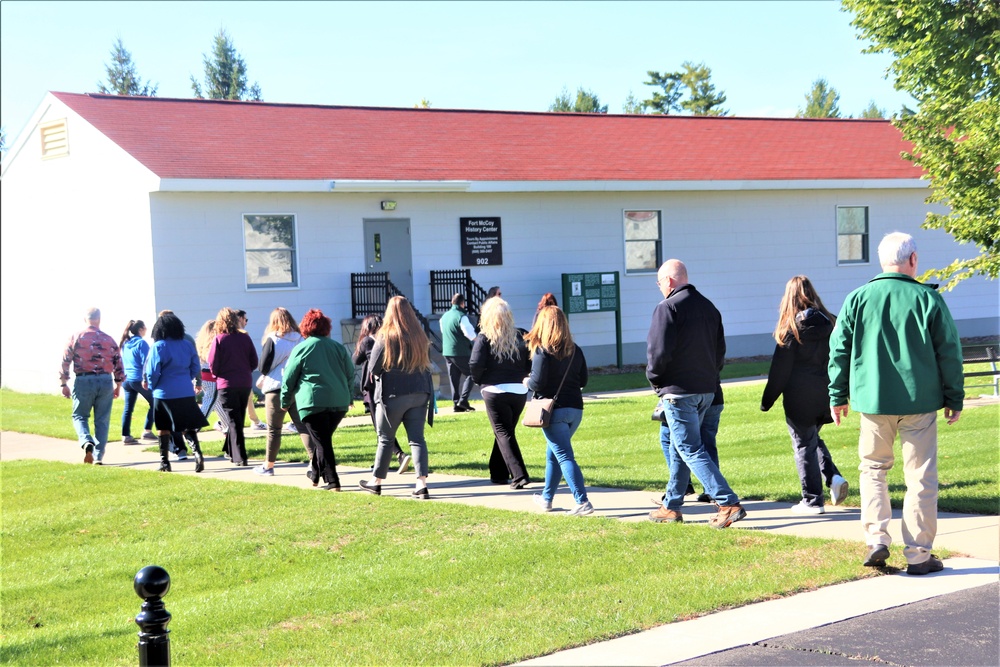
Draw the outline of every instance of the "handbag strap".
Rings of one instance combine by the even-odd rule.
[[[561,392],[561,390],[564,384],[569,371],[572,365],[573,360],[575,357],[575,345],[562,379],[556,393],[553,397],[553,400],[555,400]]]

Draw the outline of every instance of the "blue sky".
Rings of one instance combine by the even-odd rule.
[[[716,89],[727,93],[730,113],[742,116],[792,116],[815,79],[823,76],[841,93],[841,112],[856,115],[872,100],[891,112],[913,102],[883,77],[890,58],[860,53],[864,47],[837,1],[759,2],[39,2],[4,0],[0,5],[0,118],[11,144],[48,90],[95,93],[116,36],[121,36],[142,77],[159,84],[160,97],[192,97],[189,76],[203,77],[202,55],[210,50],[214,34],[224,26],[248,65],[250,82],[259,81],[266,102],[409,107],[426,98],[434,107],[545,111],[564,87],[573,92],[581,85],[597,94],[611,113],[619,113],[630,90],[639,100],[649,96],[646,70],[673,71],[686,59],[711,66]]]

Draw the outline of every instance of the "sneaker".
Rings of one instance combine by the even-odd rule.
[[[584,503],[578,504],[571,510],[568,513],[569,516],[584,516],[592,514],[594,512],[594,508],[590,501],[585,501]]]
[[[84,464],[92,464],[94,460],[93,452],[94,448],[93,444],[86,444],[85,449]]]
[[[831,501],[833,505],[840,505],[846,498],[848,494],[849,488],[848,482],[841,475],[834,475],[830,485]]]
[[[411,497],[418,500],[429,500],[429,492],[427,487],[423,487],[423,488],[415,490],[411,493]]]
[[[215,429],[223,433],[224,433],[228,432],[224,424],[220,420],[215,423]]]
[[[929,573],[939,572],[945,568],[942,561],[938,556],[931,554],[928,560],[918,564],[909,564],[907,567],[907,575],[925,575]]]
[[[661,505],[660,509],[650,512],[648,515],[649,520],[656,523],[672,522],[679,523],[683,523],[683,518],[681,512],[665,508]]]
[[[132,436],[128,435],[129,436],[123,436],[122,441],[122,445],[137,445],[141,443]]]
[[[877,544],[870,546],[868,555],[863,563],[863,566],[870,567],[884,567],[890,555],[889,547],[881,544]]]
[[[285,429],[287,432],[294,433],[298,433],[297,427],[296,427],[294,423],[290,422],[289,423],[285,425]]]
[[[263,463],[253,469],[254,473],[263,476],[274,476],[274,469],[266,467]]]
[[[258,421],[252,425],[252,429],[255,430],[266,430],[267,428],[267,424],[261,421]]]
[[[535,493],[532,497],[533,501],[546,512],[553,511],[552,502],[544,499],[541,493]]]
[[[720,529],[728,527],[733,523],[746,517],[746,512],[739,503],[732,506],[720,506],[718,513],[709,520],[709,526]]]
[[[825,513],[825,508],[822,506],[814,506],[806,504],[804,501],[800,501],[799,503],[791,507],[790,511],[795,514],[802,515],[821,515]]]
[[[141,439],[143,440],[157,442],[159,437],[151,431],[146,431],[142,434]]]
[[[406,472],[409,466],[411,459],[411,455],[402,454],[398,459],[399,464],[397,472],[398,474],[402,474]]]
[[[361,480],[359,483],[359,488],[362,490],[375,495],[381,495],[381,484],[371,485],[365,480]]]

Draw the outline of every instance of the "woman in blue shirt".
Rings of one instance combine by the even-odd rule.
[[[146,326],[142,320],[130,320],[122,336],[119,345],[125,376],[125,380],[122,386],[125,398],[122,420],[122,442],[126,445],[140,444],[138,440],[131,436],[131,421],[140,394],[148,404],[142,440],[157,440],[151,430],[153,419],[153,398],[151,393],[142,386],[143,369],[149,350],[149,345],[143,338],[146,333]]]

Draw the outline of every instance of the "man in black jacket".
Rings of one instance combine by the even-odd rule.
[[[668,439],[670,477],[663,506],[649,515],[650,520],[656,522],[683,522],[680,509],[692,473],[700,480],[708,494],[719,507],[719,511],[709,522],[712,527],[724,528],[747,516],[738,499],[706,450],[700,434],[703,420],[713,401],[720,371],[723,365],[726,347],[721,315],[712,303],[688,283],[687,269],[681,260],[672,259],[662,264],[657,275],[657,285],[665,298],[655,308],[647,341],[647,378],[661,400],[666,423],[661,426],[661,439],[665,448]]]

